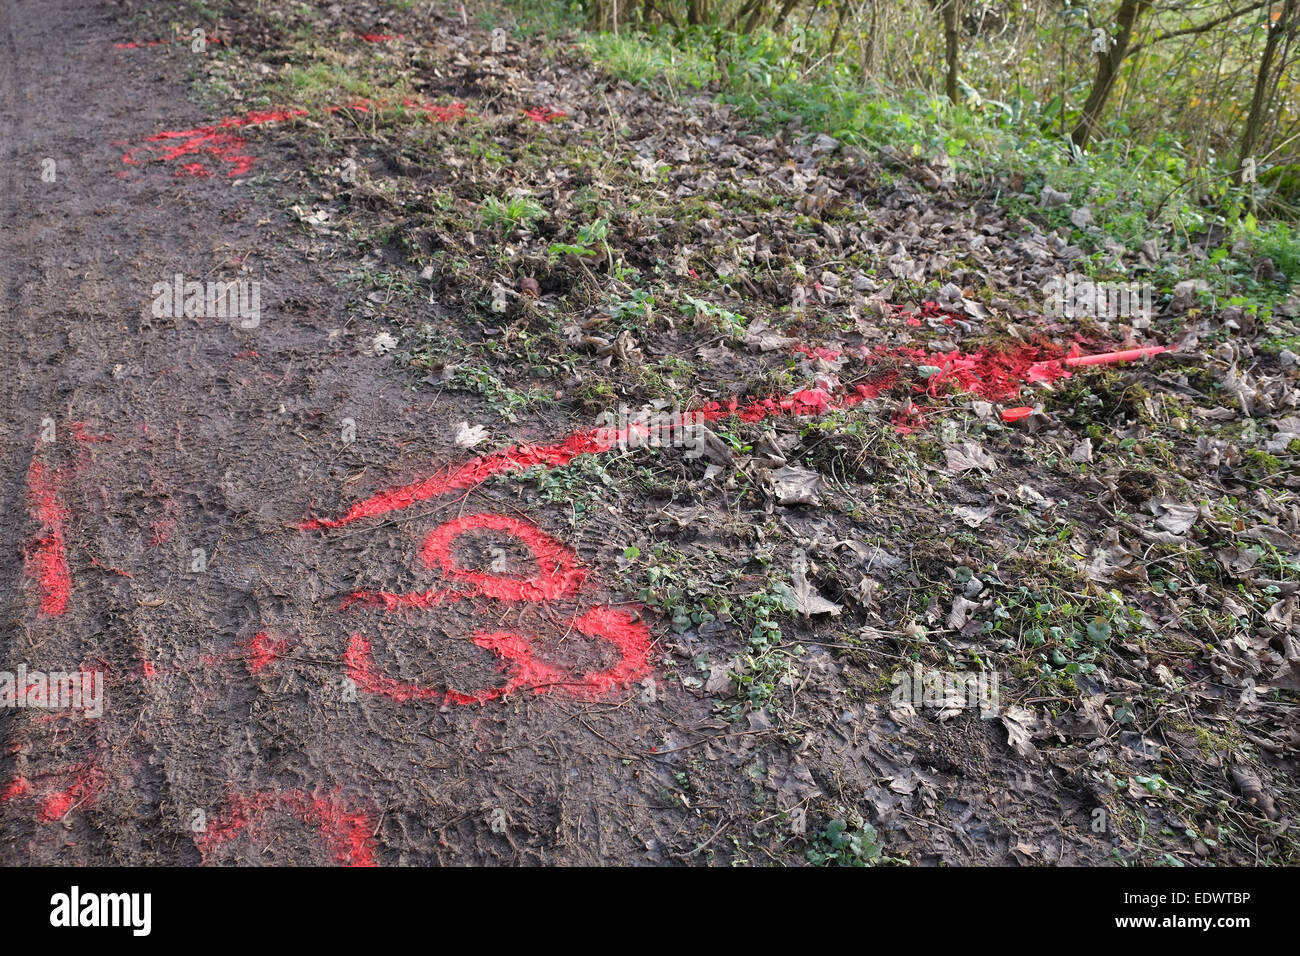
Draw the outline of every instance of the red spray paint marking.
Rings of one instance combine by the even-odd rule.
[[[247,142],[232,130],[284,121],[293,118],[310,115],[306,109],[253,112],[244,117],[226,117],[218,123],[184,130],[167,130],[146,138],[138,145],[133,146],[121,157],[124,164],[134,166],[150,161],[170,162],[193,157],[192,161],[179,163],[174,176],[207,177],[213,175],[213,171],[203,160],[230,166],[226,177],[232,178],[249,173],[256,159],[244,152]],[[447,106],[420,103],[409,99],[403,104],[422,112],[436,122],[449,122],[474,116],[463,103],[455,102]],[[348,104],[328,106],[324,110],[330,114],[345,109],[367,112],[384,104],[364,100]],[[146,159],[136,158],[142,153],[152,154]]]
[[[60,820],[75,808],[94,806],[95,802],[106,786],[104,775],[97,765],[92,763],[88,769],[76,771],[76,779],[69,787],[48,796],[41,803],[40,819],[44,822],[54,822]]]
[[[990,401],[1004,401],[1016,397],[1024,384],[1047,384],[1070,375],[1069,368],[1127,362],[1169,351],[1165,345],[1090,355],[1080,355],[1078,343],[1070,349],[1049,343],[1036,345],[1019,344],[1009,348],[982,348],[972,353],[953,352],[942,353],[904,347],[867,349],[835,349],[798,345],[792,351],[831,362],[850,351],[860,355],[870,362],[893,357],[940,369],[928,379],[925,391],[937,396],[941,385],[952,383],[960,389]]]
[[[338,864],[345,866],[375,867],[373,833],[377,827],[368,812],[348,805],[340,799],[310,795],[300,790],[282,792],[258,792],[250,795],[236,794],[230,797],[225,808],[215,820],[209,821],[206,831],[196,837],[195,842],[205,865],[216,850],[232,841],[246,831],[256,836],[262,820],[271,813],[282,811],[290,813],[306,825],[318,828],[323,843]]]
[[[51,823],[61,819],[74,808],[93,806],[106,787],[105,776],[95,760],[59,768],[36,775],[37,780],[51,779],[60,783],[70,780],[71,784],[46,792],[38,801],[40,822]],[[29,777],[18,776],[0,792],[0,806],[22,797],[35,795],[36,789]]]
[[[37,581],[41,596],[40,612],[41,616],[60,616],[65,612],[71,593],[71,580],[64,537],[64,525],[68,512],[61,499],[63,479],[60,470],[52,470],[33,457],[27,476],[29,514],[39,527],[27,550],[25,558],[25,572]]]
[[[422,111],[436,122],[442,123],[449,122],[475,116],[463,103],[457,101],[447,106],[440,106],[432,104],[426,104],[408,99],[404,101],[404,106]]]
[[[0,792],[0,807],[18,797],[27,795],[31,790],[31,782],[26,778],[21,776],[16,778]]]
[[[554,599],[573,594],[580,588],[587,572],[577,565],[577,557],[573,552],[531,524],[508,516],[477,514],[462,517],[441,525],[427,536],[421,554],[425,567],[438,567],[451,579],[473,585],[484,596],[503,600],[535,602]],[[472,530],[488,530],[506,532],[520,540],[531,550],[537,571],[532,577],[521,579],[463,569],[451,551],[456,539]]]
[[[546,686],[558,683],[562,677],[559,672],[536,660],[526,639],[516,634],[478,632],[473,639],[475,644],[493,652],[512,673],[506,683],[498,687],[469,692],[425,686],[393,679],[382,672],[373,661],[370,642],[360,633],[353,634],[343,660],[349,677],[362,691],[382,696],[399,703],[431,701],[454,705],[485,704],[527,686]]]
[[[24,552],[24,570],[26,575],[36,581],[41,595],[40,616],[60,616],[65,612],[71,595],[72,584],[66,549],[65,524],[71,514],[63,501],[63,492],[69,476],[84,468],[88,461],[88,454],[80,445],[112,440],[112,435],[95,435],[87,432],[85,422],[68,422],[63,429],[78,445],[78,459],[75,465],[53,468],[40,461],[39,452],[44,442],[37,441],[27,475],[27,501],[29,516],[39,527]]]
[[[1016,397],[1022,384],[1050,382],[1070,375],[1071,367],[1127,361],[1168,351],[1162,346],[1089,356],[1070,355],[1064,347],[1051,345],[1019,345],[1007,350],[981,349],[974,353],[935,353],[909,348],[856,350],[871,360],[891,355],[940,369],[929,380],[923,391],[935,396],[946,381],[992,402]],[[580,455],[605,453],[638,432],[648,434],[648,428],[634,423],[622,431],[605,428],[579,430],[555,445],[516,444],[491,455],[477,457],[422,480],[374,495],[357,503],[338,519],[312,518],[300,523],[301,530],[333,528],[406,508],[412,504],[455,491],[467,491],[494,476],[533,467],[562,468]],[[682,424],[707,423],[734,415],[746,422],[756,422],[775,415],[818,416],[882,396],[897,383],[897,373],[888,371],[835,397],[822,388],[798,390],[790,395],[742,402],[734,398],[724,402],[713,402],[681,416]],[[797,346],[795,351],[834,360],[846,351]],[[903,429],[921,428],[908,412]]]
[[[549,107],[538,107],[522,110],[524,116],[534,122],[544,124],[560,119],[564,118],[568,115],[561,111],[555,110]]]
[[[587,636],[604,640],[618,651],[618,661],[605,669],[575,674],[568,673],[538,658],[528,637],[512,631],[478,631],[472,639],[476,645],[492,652],[500,661],[500,669],[510,676],[499,686],[470,691],[433,687],[397,680],[382,672],[373,660],[370,641],[361,633],[354,633],[343,659],[349,678],[363,691],[383,696],[398,703],[432,701],[452,705],[485,704],[516,692],[531,690],[536,696],[563,690],[574,696],[605,693],[628,683],[649,672],[650,637],[648,628],[630,612],[606,607],[597,607],[580,616],[572,618],[565,625]]]
[[[143,152],[152,153],[151,159],[166,162],[193,157],[194,161],[180,164],[176,175],[208,176],[213,173],[201,160],[204,156],[212,161],[230,166],[227,176],[231,178],[248,173],[255,160],[244,152],[246,141],[231,130],[284,121],[288,119],[308,115],[306,110],[254,111],[245,117],[227,117],[216,124],[181,130],[167,130],[149,137],[123,154],[122,162],[127,165],[140,165],[142,161],[136,157]]]
[[[337,528],[355,521],[403,509],[415,503],[455,491],[469,490],[496,475],[540,466],[547,468],[563,467],[581,455],[607,452],[634,435],[649,435],[649,427],[635,422],[624,429],[599,428],[577,431],[559,443],[547,446],[517,444],[495,454],[478,457],[417,482],[374,495],[354,505],[338,519],[314,518],[300,523],[301,530]],[[694,412],[683,413],[683,425],[719,420],[734,414],[751,423],[775,414],[810,415],[823,413],[836,406],[823,389],[807,389],[783,398],[769,398],[742,404],[734,399],[727,403],[713,402]],[[859,390],[840,400],[841,405],[855,404],[872,395],[870,386],[859,386]]]
[[[575,595],[585,583],[587,574],[572,551],[528,522],[506,516],[479,514],[454,519],[434,529],[426,538],[420,555],[425,566],[471,587],[468,591],[434,590],[421,593],[356,592],[343,601],[341,611],[355,604],[381,605],[390,610],[404,607],[427,608],[474,596],[513,602],[538,603]],[[512,631],[477,631],[472,642],[496,655],[509,678],[499,686],[470,691],[432,687],[396,680],[383,673],[373,661],[369,639],[355,632],[342,659],[348,674],[360,689],[398,702],[431,701],[454,705],[483,704],[526,688],[539,695],[563,688],[573,694],[604,693],[647,672],[651,641],[648,628],[631,613],[609,608],[596,608],[572,619],[568,626],[583,634],[609,642],[619,653],[618,663],[604,670],[572,675],[538,658],[529,637]],[[532,555],[533,573],[521,578],[464,569],[453,554],[454,543],[462,534],[482,530],[508,533],[527,546]]]
[[[279,660],[287,653],[290,643],[287,639],[278,638],[265,631],[261,631],[238,645],[247,651],[247,665],[250,673],[256,675],[266,667]]]
[[[354,34],[352,35],[368,43],[382,43],[405,38],[405,34]]]

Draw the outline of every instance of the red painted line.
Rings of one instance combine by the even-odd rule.
[[[71,578],[66,551],[64,524],[70,514],[60,498],[64,479],[60,470],[51,470],[34,456],[27,475],[28,504],[29,515],[38,525],[38,530],[25,551],[25,573],[37,581],[41,597],[40,612],[41,616],[61,616],[66,610],[71,592]]]
[[[424,592],[400,593],[359,590],[348,595],[340,604],[340,610],[346,610],[356,605],[373,607],[381,606],[388,610],[396,610],[402,608],[428,609],[456,602],[467,595],[462,592],[444,589],[432,589]]]
[[[204,160],[230,166],[226,177],[231,178],[249,173],[256,159],[245,152],[248,142],[234,131],[251,126],[265,125],[309,115],[309,111],[301,109],[282,110],[254,111],[243,117],[225,117],[219,123],[178,130],[165,130],[146,138],[135,145],[118,143],[131,146],[121,157],[125,165],[136,166],[149,161],[171,162],[187,158],[191,161],[179,163],[174,175],[178,177],[208,177],[214,174]],[[474,116],[463,103],[457,102],[444,106],[407,99],[403,105],[420,111],[437,123],[450,122]],[[351,103],[325,107],[325,112],[332,113],[345,109],[352,109],[364,112],[383,107],[385,103],[362,100]]]
[[[1167,352],[1169,348],[1165,346],[1152,346],[1121,351],[1083,356],[1077,356],[1065,359],[1065,365],[1073,367],[1123,363]]]
[[[1068,368],[1125,361],[1168,351],[1161,346],[1088,356],[1072,354],[1062,345],[1018,345],[1005,349],[984,348],[972,353],[942,353],[908,348],[856,350],[870,360],[897,358],[940,369],[927,382],[923,392],[936,397],[945,382],[992,402],[1016,398],[1023,384],[1051,382],[1071,375]],[[340,518],[310,518],[299,525],[304,530],[334,528],[367,518],[384,515],[451,492],[468,490],[499,474],[541,466],[547,468],[563,467],[580,455],[604,453],[646,427],[634,425],[620,432],[610,429],[582,429],[553,445],[516,444],[496,453],[475,458],[424,479],[374,495],[353,505]],[[741,403],[738,399],[712,403],[682,415],[682,425],[715,421],[734,414],[744,422],[755,422],[773,415],[817,416],[881,396],[895,385],[898,374],[887,370],[873,382],[859,384],[837,397],[821,389],[804,389],[782,398],[770,398]],[[895,424],[906,432],[925,425],[921,410],[912,405],[895,416]],[[833,360],[845,352],[841,350],[797,346],[794,351]]]
[[[352,506],[345,515],[337,519],[309,519],[299,526],[304,530],[335,528],[365,518],[373,517],[403,509],[415,503],[455,491],[468,490],[499,474],[540,466],[551,468],[565,465],[580,455],[609,451],[615,444],[617,435],[606,435],[599,429],[590,429],[576,433],[557,445],[545,446],[515,445],[493,455],[478,457],[415,483],[377,494]]]
[[[447,106],[442,106],[418,102],[410,99],[404,100],[404,106],[422,111],[439,123],[443,123],[476,116],[469,112],[464,104],[458,101],[454,102]]]
[[[547,446],[517,444],[497,453],[472,459],[417,482],[374,495],[353,505],[340,519],[312,518],[299,524],[302,530],[336,528],[360,520],[401,510],[413,504],[451,492],[469,490],[496,475],[540,466],[548,468],[563,467],[580,455],[602,453],[610,450],[632,435],[649,430],[643,425],[633,425],[620,431],[608,428],[585,429],[574,433],[559,443]],[[868,397],[875,397],[869,386],[859,386],[857,391],[848,394],[837,403],[822,389],[801,390],[782,398],[769,398],[742,404],[736,400],[709,403],[696,411],[682,414],[683,424],[714,421],[736,414],[744,421],[755,422],[772,415],[821,415],[832,408],[856,404]]]
[[[207,829],[196,837],[195,842],[206,866],[216,850],[247,832],[255,838],[267,816],[278,811],[290,813],[304,824],[318,829],[323,843],[338,864],[346,866],[374,867],[374,833],[376,826],[371,814],[339,799],[307,794],[299,789],[284,792],[264,791],[251,794],[233,794],[217,818],[208,822]]]

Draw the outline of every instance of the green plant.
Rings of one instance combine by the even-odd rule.
[[[871,866],[882,858],[882,854],[875,828],[864,822],[858,828],[851,828],[845,820],[837,818],[831,820],[824,828],[815,832],[806,854],[808,861],[819,866]]]
[[[507,233],[519,228],[530,229],[533,223],[546,215],[545,209],[533,197],[517,196],[504,200],[490,196],[479,205],[479,219],[486,228],[504,227]]]

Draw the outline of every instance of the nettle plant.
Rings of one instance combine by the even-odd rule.
[[[579,228],[575,243],[553,243],[549,246],[548,253],[553,260],[567,254],[588,257],[609,256],[608,235],[610,222],[603,218],[599,218]]]

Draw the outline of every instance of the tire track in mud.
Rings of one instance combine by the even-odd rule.
[[[4,99],[4,299],[6,423],[5,491],[13,521],[6,523],[0,572],[5,577],[9,620],[0,668],[13,672],[20,664],[34,671],[102,670],[111,682],[121,669],[125,633],[134,630],[120,595],[88,567],[87,556],[103,552],[94,543],[78,492],[92,453],[77,439],[72,408],[78,404],[68,362],[79,338],[104,330],[79,328],[70,280],[77,261],[103,270],[97,243],[88,258],[80,224],[67,210],[70,203],[87,202],[85,170],[72,161],[77,102],[93,114],[106,84],[93,84],[92,46],[74,47],[96,13],[55,5],[5,4],[0,8],[5,64],[1,83]],[[98,825],[106,781],[105,766],[121,758],[142,786],[128,788],[113,815],[120,820],[157,815],[154,801],[138,802],[140,791],[162,794],[162,778],[144,769],[129,721],[87,718],[68,711],[12,709],[0,715],[4,728],[0,772],[6,806],[0,806],[0,855],[13,862],[120,862],[141,857],[136,828],[126,825],[107,830]],[[109,690],[122,710],[139,710],[140,702],[124,687]],[[53,159],[53,183],[45,180],[46,160]],[[46,581],[30,581],[32,568]]]
[[[49,564],[56,546],[65,554],[68,601],[44,603],[23,574],[24,553],[30,565],[33,533],[42,533],[40,514],[6,525],[3,563],[11,624],[4,647],[4,669],[102,671],[109,699],[103,718],[91,719],[60,711],[14,709],[0,715],[5,727],[0,773],[6,806],[0,807],[0,852],[5,860],[60,863],[194,861],[198,857],[168,807],[176,800],[156,732],[170,708],[141,678],[147,666],[151,611],[141,609],[140,592],[150,581],[119,566],[129,560],[113,530],[131,506],[122,500],[112,467],[132,442],[132,427],[157,412],[121,379],[120,370],[157,368],[168,344],[132,319],[159,249],[177,256],[198,254],[205,212],[198,203],[178,211],[158,187],[126,185],[112,179],[112,138],[125,126],[156,124],[162,112],[188,109],[183,100],[168,101],[140,70],[128,67],[99,40],[113,27],[109,5],[3,4],[5,136],[5,302],[7,447],[4,479],[11,515],[26,515],[33,479],[59,475],[42,506],[62,514],[57,542],[47,530],[40,559]],[[91,429],[118,432],[101,444],[87,445],[77,438],[77,422],[85,420]],[[47,158],[54,160],[52,183],[42,178]]]

